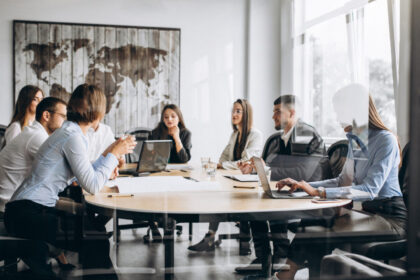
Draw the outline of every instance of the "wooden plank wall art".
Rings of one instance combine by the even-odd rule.
[[[102,88],[107,98],[107,113],[103,122],[110,125],[115,134],[119,135],[131,128],[138,127],[154,128],[159,121],[161,108],[166,104],[171,103],[179,104],[180,95],[179,91],[180,71],[180,29],[79,24],[23,21],[14,21],[13,25],[14,33],[14,81],[15,101],[21,88],[25,85],[30,84],[39,86],[44,92],[46,96],[55,96],[68,101],[71,93],[77,86],[83,83],[94,83]]]

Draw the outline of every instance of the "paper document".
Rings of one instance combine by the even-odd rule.
[[[192,166],[190,166],[187,164],[167,164],[166,169],[167,170],[193,170]]]
[[[242,182],[258,182],[258,175],[248,174],[243,175],[243,174],[241,175],[226,175],[227,178]]]
[[[216,182],[207,182],[209,181],[198,182],[191,180],[186,179],[181,176],[151,176],[149,177],[126,177],[118,178],[112,181],[108,181],[107,186],[110,187],[117,186],[121,194],[147,193],[152,192],[179,192],[202,191],[220,191],[221,187],[220,183]]]

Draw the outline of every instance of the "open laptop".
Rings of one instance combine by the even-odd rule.
[[[295,191],[294,193],[290,193],[287,191],[272,191],[270,187],[270,184],[267,177],[265,172],[263,163],[261,158],[253,157],[254,164],[256,169],[259,180],[264,191],[266,195],[267,195],[271,198],[278,199],[292,199],[309,198],[313,198],[306,193],[307,192],[299,191]]]
[[[141,151],[139,157],[138,163],[136,168],[130,169],[121,170],[120,174],[140,175],[144,174],[148,174],[152,172],[159,172],[165,170],[169,159],[172,141],[170,140],[145,140],[142,144]]]

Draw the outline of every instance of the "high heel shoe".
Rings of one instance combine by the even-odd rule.
[[[208,233],[207,233],[203,239],[198,243],[194,245],[189,246],[188,249],[192,251],[198,251],[196,252],[205,251],[214,251],[215,249],[215,238],[214,234]]]
[[[55,258],[55,259],[57,262],[61,270],[67,271],[72,270],[76,268],[76,266],[70,263],[65,263],[67,264],[62,263],[58,258]]]

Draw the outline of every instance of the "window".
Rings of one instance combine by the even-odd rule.
[[[375,102],[385,124],[392,130],[396,131],[394,84],[397,80],[395,55],[393,64],[392,53],[398,53],[391,46],[398,34],[398,19],[389,21],[389,15],[397,14],[399,1],[393,1],[393,9],[389,9],[387,0],[373,0],[369,1],[341,0],[337,1],[325,0],[294,0],[293,11],[294,29],[293,33],[294,45],[294,74],[293,85],[295,94],[299,97],[301,104],[301,118],[315,126],[319,132],[329,143],[345,136],[343,130],[339,124],[332,106],[332,97],[336,91],[350,83],[360,83],[368,88]],[[390,22],[394,24],[390,33]]]

